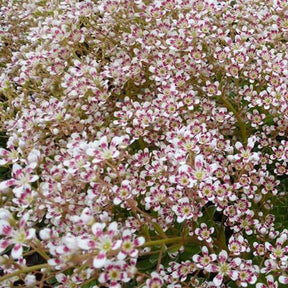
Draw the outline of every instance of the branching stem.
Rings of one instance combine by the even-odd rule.
[[[47,264],[41,264],[28,267],[26,267],[20,270],[18,270],[0,277],[0,283],[1,283],[6,280],[13,277],[20,275],[20,274],[24,274],[35,271],[45,268],[49,268],[50,266],[50,265],[46,263]]]

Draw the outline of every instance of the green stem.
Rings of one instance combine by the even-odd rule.
[[[224,104],[226,108],[232,112],[233,112],[234,115],[238,123],[240,129],[241,135],[242,140],[245,146],[247,145],[247,133],[246,126],[245,122],[243,122],[241,117],[238,112],[233,106],[230,102],[229,100],[222,96],[220,96],[220,98]]]
[[[1,277],[0,278],[0,282],[1,284],[3,280],[4,281],[15,276],[17,276],[21,274],[27,273],[42,269],[43,268],[49,268],[50,266],[50,265],[46,263],[47,264],[41,264],[33,266],[22,268],[24,269],[18,270],[8,274]]]
[[[143,244],[142,247],[144,247],[160,245],[171,243],[178,242],[183,242],[183,237],[175,237],[171,238],[166,238],[158,240],[150,241]]]
[[[39,249],[39,248],[38,244],[42,245],[41,244],[41,243],[38,242],[38,243],[35,243],[35,246],[33,242],[31,245],[31,246],[35,251],[41,255],[41,257],[45,259],[46,261],[50,259],[50,258],[44,250]]]
[[[159,254],[158,260],[157,262],[157,266],[156,270],[158,274],[159,273],[161,262],[164,250],[165,250],[165,248],[164,243],[161,247]]]

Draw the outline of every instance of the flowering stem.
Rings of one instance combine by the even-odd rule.
[[[165,248],[164,244],[162,244],[159,254],[158,260],[157,262],[157,266],[156,270],[158,274],[160,270],[160,268],[161,262],[163,254],[163,252]]]
[[[225,106],[229,111],[233,112],[234,115],[238,123],[240,129],[241,135],[242,140],[245,146],[247,145],[247,132],[245,123],[243,122],[241,117],[239,114],[239,113],[233,106],[230,102],[229,100],[222,96],[220,96],[220,98]]]
[[[4,281],[15,276],[17,276],[21,274],[27,273],[39,270],[45,268],[49,268],[50,266],[50,265],[46,263],[47,264],[41,264],[28,267],[26,267],[20,270],[18,270],[14,272],[8,274],[1,277],[0,278],[0,284],[3,280]]]
[[[47,262],[48,258],[49,260],[50,258],[44,250],[39,247],[39,243],[41,246],[41,243],[39,242],[37,243],[35,243],[35,245],[31,243],[30,242],[31,248],[32,246],[34,250],[41,255],[41,257],[45,259]]]
[[[166,238],[158,240],[153,240],[145,243],[141,246],[144,247],[153,246],[166,244],[170,243],[179,242],[179,241],[181,242],[183,241],[183,237],[174,237],[172,238]]]

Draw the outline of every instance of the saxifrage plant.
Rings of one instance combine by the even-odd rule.
[[[0,71],[1,125],[0,172],[0,247],[1,287],[141,287],[145,288],[170,287],[284,287],[288,284],[287,175],[288,149],[288,49],[288,5],[286,0],[263,1],[257,0],[218,1],[214,0],[88,0],[82,1],[70,0],[48,1],[9,0],[0,2]]]

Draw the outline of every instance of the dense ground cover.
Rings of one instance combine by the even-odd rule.
[[[0,7],[0,111],[1,115],[0,156],[0,251],[0,287],[170,287],[286,287],[288,280],[288,219],[287,215],[288,109],[288,4],[286,0],[265,1],[249,0],[218,1],[210,0],[101,0],[97,1],[55,0],[50,1],[2,0]]]

